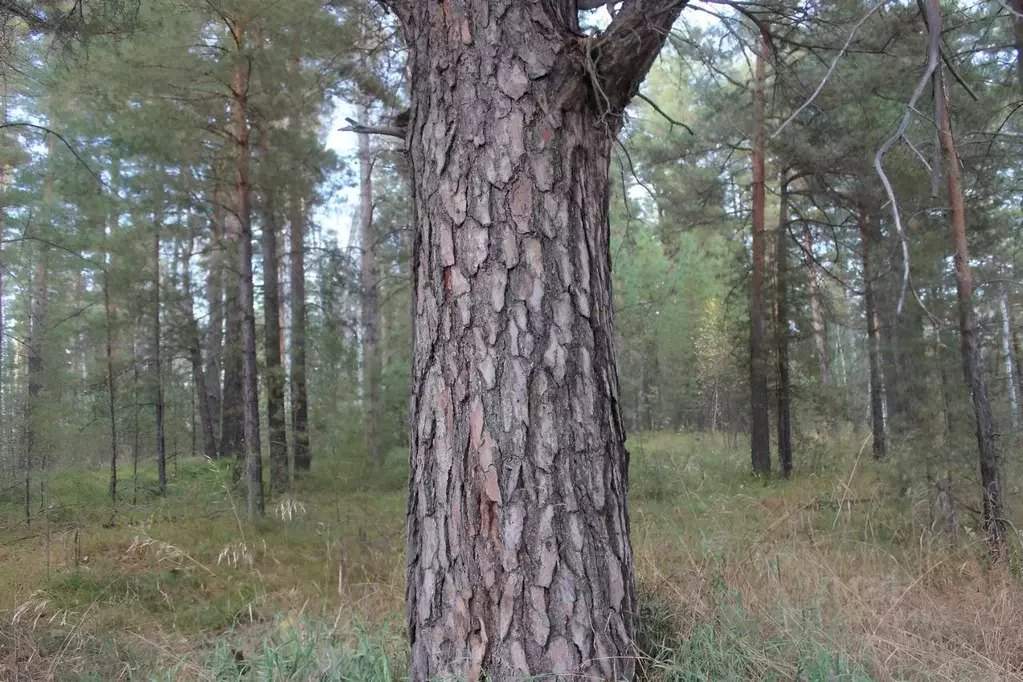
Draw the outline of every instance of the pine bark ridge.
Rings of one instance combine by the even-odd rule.
[[[577,675],[592,679],[628,679],[634,672],[635,599],[627,504],[627,456],[619,402],[610,285],[608,195],[610,153],[624,104],[633,96],[684,2],[635,0],[624,5],[604,37],[591,45],[575,32],[574,3],[471,0],[460,3],[396,3],[411,48],[412,104],[407,139],[413,170],[417,231],[413,262],[415,327],[408,530],[408,612],[414,680],[467,679],[517,680],[532,675]]]

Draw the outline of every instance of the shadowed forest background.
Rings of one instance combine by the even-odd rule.
[[[406,39],[396,18],[368,0],[94,0],[0,5],[0,680],[391,680],[412,678],[406,629],[406,527],[414,328],[426,312],[412,300],[417,241],[410,162],[404,150],[409,111]],[[1020,427],[1023,300],[1019,268],[1023,211],[1023,2],[766,1],[691,3],[681,14],[624,120],[612,152],[609,244],[621,416],[629,439],[629,507],[637,595],[636,677],[651,680],[1023,680]],[[538,270],[559,266],[494,229],[484,248]],[[622,3],[579,2],[579,36],[600,37]],[[557,367],[559,346],[525,335],[529,352]],[[507,300],[528,303],[538,290],[512,277]],[[498,73],[502,92],[517,83]]]

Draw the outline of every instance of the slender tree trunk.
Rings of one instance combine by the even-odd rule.
[[[221,408],[222,421],[220,451],[220,457],[231,460],[233,479],[237,484],[241,481],[244,467],[244,436],[243,427],[241,329],[242,323],[237,276],[229,272],[225,282],[226,322],[226,331],[222,357],[224,365],[224,381]],[[226,254],[231,258],[231,262],[237,262],[238,243],[230,240],[225,248]]]
[[[27,346],[28,382],[28,402],[26,412],[26,424],[24,470],[24,510],[27,523],[31,517],[31,476],[39,440],[38,427],[43,377],[43,336],[45,332],[46,307],[48,302],[47,263],[45,253],[40,253],[35,269],[34,293],[29,298],[29,333]]]
[[[41,249],[36,262],[32,294],[28,298],[28,325],[29,329],[27,342],[28,398],[26,413],[24,468],[24,511],[27,524],[31,517],[31,475],[39,442],[40,403],[43,384],[44,358],[44,340],[48,299],[48,267],[47,250]],[[43,194],[43,203],[51,213],[55,211],[54,180],[53,160],[55,155],[56,139],[55,135],[47,135],[46,144],[51,167],[47,172]],[[40,459],[40,469],[44,468],[44,454]],[[52,214],[46,217],[52,220]]]
[[[1005,367],[1007,392],[1010,399],[1010,412],[1012,429],[1017,429],[1019,425],[1019,414],[1017,390],[1013,354],[1011,348],[1012,338],[1011,323],[1008,308],[1007,293],[1002,291],[1000,297],[1000,308],[1003,330],[1002,347]]]
[[[1012,0],[1015,45],[1017,54],[1017,78],[1022,89],[1023,87],[1023,0]]]
[[[984,367],[973,306],[973,283],[968,250],[964,196],[960,173],[959,157],[949,115],[948,94],[945,89],[940,66],[935,76],[935,91],[939,94],[937,107],[938,121],[951,213],[959,320],[964,377],[973,402],[983,497],[983,522],[992,552],[997,560],[1004,561],[1006,556],[1006,531],[1002,503],[1002,487],[999,455],[996,442],[996,430],[990,404]],[[934,41],[941,30],[941,8],[938,0],[926,0],[927,22]]]
[[[1009,311],[1014,369],[1017,395],[1023,398],[1023,361],[1023,355],[1021,352],[1019,334],[1012,321],[1012,311],[1010,306]]]
[[[191,259],[193,247],[194,234],[190,234],[187,244],[187,249],[184,255],[184,264],[182,275],[183,294],[186,318],[185,322],[188,330],[188,349],[193,371],[193,380],[200,424],[203,435],[203,451],[205,458],[214,459],[218,456],[213,412],[210,403],[210,391],[208,385],[209,381],[204,368],[201,347],[201,333],[195,317],[193,292],[191,285]],[[193,453],[195,449],[194,442],[194,411],[193,414]]]
[[[232,93],[232,132],[235,143],[236,178],[233,213],[229,220],[229,238],[235,242],[238,272],[237,277],[238,305],[241,321],[242,404],[244,447],[244,470],[247,492],[247,512],[250,519],[263,514],[264,510],[258,395],[258,386],[252,257],[251,208],[251,189],[249,175],[249,154],[248,96],[250,63],[245,54],[245,25],[234,21],[232,31],[238,43]]]
[[[110,260],[108,255],[105,255],[102,282],[105,310],[106,353],[108,402],[110,425],[110,469],[109,492],[112,504],[116,506],[117,496],[117,453],[118,455],[115,370],[115,349],[113,337],[113,326],[116,309],[111,299],[109,275]]]
[[[279,265],[277,249],[278,228],[275,198],[275,188],[268,182],[263,182],[264,216],[262,233],[264,290],[264,339],[266,359],[264,380],[266,393],[270,458],[270,494],[283,492],[288,489],[289,475],[285,409],[285,378],[282,363],[282,350],[280,320]],[[269,140],[265,131],[260,141],[264,159],[269,158]]]
[[[292,317],[291,322],[291,392],[293,453],[294,471],[305,472],[310,471],[311,457],[308,429],[308,397],[306,379],[306,320],[304,240],[305,228],[305,214],[301,192],[296,188],[291,199],[290,241],[291,291]]]
[[[804,247],[806,254],[807,271],[811,296],[811,319],[815,349],[818,357],[821,385],[827,387],[830,383],[830,364],[827,346],[827,338],[824,324],[822,308],[820,284],[817,278],[814,262],[812,258],[813,250],[813,236],[810,228],[807,224],[803,229]]]
[[[360,188],[360,218],[362,254],[361,273],[361,303],[363,338],[362,346],[366,409],[365,440],[368,454],[378,465],[382,463],[379,441],[379,386],[380,370],[377,343],[378,316],[377,299],[377,271],[375,258],[376,238],[373,217],[373,189],[372,180],[373,158],[368,134],[360,134],[359,139]],[[361,122],[368,124],[367,114],[364,107],[360,113]]]
[[[599,70],[600,94],[563,42],[578,29],[575,2],[481,0],[447,3],[400,1],[392,5],[402,18],[410,51],[411,114],[408,129],[417,233],[413,259],[414,327],[407,586],[412,682],[447,679],[517,681],[534,675],[623,680],[633,677],[636,604],[626,496],[628,472],[618,384],[610,285],[608,199],[610,154],[624,107],[633,96],[684,3],[640,1],[625,3],[603,37]]]
[[[871,224],[871,218],[865,206],[861,204],[859,211],[859,226],[862,255],[864,298],[867,327],[870,386],[870,411],[873,430],[873,456],[877,459],[882,459],[886,456],[885,419],[883,377],[880,358],[880,338],[874,286],[875,285],[871,252],[873,238]]]
[[[790,403],[788,289],[787,277],[788,259],[788,221],[789,181],[787,175],[783,171],[780,184],[779,219],[775,252],[776,256],[776,295],[777,307],[776,332],[778,381],[777,394],[777,434],[779,459],[783,475],[787,478],[791,476],[792,470],[791,420]]]
[[[165,409],[162,379],[162,347],[161,310],[160,225],[158,219],[154,226],[153,249],[154,278],[153,339],[153,359],[155,382],[155,411],[158,478],[158,485],[160,496],[165,495],[167,482],[166,461],[166,446],[164,416]]]
[[[770,474],[771,466],[769,404],[767,373],[766,322],[764,289],[766,272],[765,177],[765,99],[766,67],[769,45],[764,37],[756,58],[755,71],[752,143],[752,163],[753,167],[752,204],[753,235],[752,242],[752,273],[750,303],[750,323],[751,327],[750,344],[751,357],[750,364],[751,450],[753,471],[758,474]]]
[[[218,205],[214,207],[214,216],[210,223],[209,255],[207,261],[207,290],[206,295],[209,312],[209,325],[206,337],[205,375],[207,379],[208,405],[211,419],[216,429],[220,429],[222,417],[221,402],[222,394],[221,385],[222,351],[224,340],[224,250],[223,229],[224,221],[223,210]],[[219,191],[214,191],[214,203],[218,203]],[[217,456],[223,456],[220,451]]]
[[[132,462],[133,506],[137,505],[138,487],[138,466],[140,451],[140,423],[139,376],[138,356],[136,330],[132,328],[132,359],[133,381],[133,431]]]

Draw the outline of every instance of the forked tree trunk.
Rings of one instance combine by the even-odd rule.
[[[789,181],[787,175],[783,172],[780,184],[779,217],[775,251],[776,259],[776,343],[778,379],[777,396],[777,432],[779,461],[783,475],[787,478],[791,476],[792,469],[791,416],[789,361],[788,278],[787,268],[788,264],[788,221]]]
[[[1006,532],[1002,501],[1002,487],[999,456],[996,440],[996,430],[990,404],[973,303],[973,283],[969,257],[966,229],[965,204],[957,149],[951,126],[947,94],[939,66],[934,79],[938,100],[938,126],[944,163],[951,214],[961,345],[965,381],[972,398],[975,419],[983,500],[983,523],[991,550],[997,560],[1004,561],[1006,557]],[[934,42],[941,29],[941,7],[937,0],[926,0],[927,22]]]
[[[304,243],[305,227],[305,214],[302,195],[296,188],[290,200],[291,217],[290,221],[291,311],[291,361],[290,365],[293,453],[294,472],[309,472],[311,465],[311,455],[308,428],[308,394],[306,378],[306,312]]]
[[[401,0],[389,3],[401,15],[410,49],[412,104],[407,140],[411,156],[417,235],[414,250],[414,335],[407,593],[413,680],[454,679],[506,681],[544,674],[620,680],[633,676],[636,606],[626,498],[627,460],[619,399],[610,285],[608,203],[610,153],[622,114],[684,4],[669,0],[634,0],[624,4],[602,39],[590,73],[576,24],[576,0],[426,2]]]
[[[259,419],[253,274],[253,253],[251,223],[251,188],[249,174],[249,146],[248,96],[250,65],[244,55],[246,32],[245,24],[234,20],[231,27],[236,44],[235,67],[232,89],[232,134],[235,144],[235,180],[232,215],[228,219],[229,237],[236,247],[237,287],[238,308],[240,320],[241,363],[242,367],[241,396],[244,445],[243,469],[247,494],[247,512],[250,519],[264,513],[264,502]]]
[[[365,440],[368,453],[374,462],[381,464],[381,454],[379,442],[379,392],[380,370],[377,342],[378,317],[377,298],[377,270],[375,257],[376,239],[373,216],[373,194],[372,175],[373,159],[368,134],[359,134],[360,191],[361,265],[361,305],[363,341],[362,345],[366,411]],[[359,116],[367,124],[364,108]]]
[[[770,48],[765,36],[756,57],[755,68],[752,144],[752,219],[753,225],[752,248],[752,271],[750,301],[750,369],[751,453],[753,471],[758,474],[770,474],[771,464],[768,384],[767,375],[766,319],[764,290],[766,275],[765,175],[765,93],[767,52]]]
[[[873,456],[877,459],[882,459],[886,456],[885,419],[883,377],[880,356],[880,339],[872,258],[873,231],[871,225],[871,217],[865,206],[861,204],[859,211],[859,228],[861,245],[865,312],[867,328],[867,341],[868,349],[870,410],[873,433]]]
[[[278,225],[275,188],[265,182],[263,188],[263,221],[262,236],[263,258],[263,280],[265,373],[264,378],[266,394],[270,465],[270,494],[283,492],[288,489],[289,473],[285,410],[285,380],[282,362],[282,350],[280,320],[279,264],[277,244],[279,229]],[[269,141],[265,130],[261,142],[264,160],[269,158]]]

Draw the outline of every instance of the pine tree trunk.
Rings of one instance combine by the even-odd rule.
[[[155,407],[156,437],[159,495],[165,495],[167,482],[166,461],[166,444],[164,426],[164,413],[165,409],[162,379],[161,337],[160,264],[160,227],[158,221],[154,227],[153,250],[154,280],[153,337],[154,341],[153,352],[153,359],[155,382]]]
[[[183,267],[182,283],[188,340],[188,351],[192,367],[195,396],[200,424],[203,435],[203,455],[212,460],[218,456],[214,418],[210,402],[210,390],[208,386],[209,381],[203,364],[201,332],[194,311],[194,296],[191,285],[191,258],[193,250],[194,230],[188,238]]]
[[[296,187],[291,198],[290,245],[292,325],[291,330],[291,393],[293,453],[294,471],[305,472],[310,471],[311,461],[310,443],[308,431],[308,396],[306,378],[306,317],[305,276],[305,251],[304,246],[305,224],[304,199]]]
[[[258,395],[253,275],[253,254],[251,224],[251,190],[249,174],[249,154],[248,94],[250,65],[244,54],[245,25],[234,21],[231,29],[237,43],[237,50],[232,92],[232,134],[235,144],[235,181],[233,210],[228,222],[228,236],[234,243],[236,251],[238,313],[240,318],[241,392],[244,451],[243,469],[247,493],[247,512],[250,519],[264,513]]]
[[[568,46],[576,29],[576,2],[507,3],[503,0],[440,3],[403,0],[392,5],[402,18],[410,51],[411,114],[408,129],[417,233],[413,259],[414,335],[407,595],[413,682],[451,678],[503,682],[538,675],[624,680],[633,676],[636,606],[626,498],[627,460],[619,398],[610,285],[608,198],[610,154],[622,113],[656,55],[683,3],[642,1],[625,3],[603,38],[599,65],[600,98],[592,92],[593,76]]]
[[[1017,77],[1022,89],[1023,87],[1023,0],[1012,0],[1015,45],[1017,54]]]
[[[47,252],[45,248],[39,252],[30,294],[28,298],[28,336],[27,343],[28,399],[26,407],[26,422],[23,464],[24,474],[24,512],[27,524],[31,518],[31,476],[40,439],[38,429],[41,417],[39,413],[43,383],[44,362],[43,358],[46,317],[48,302],[48,267]],[[54,172],[53,166],[56,144],[56,136],[47,134],[46,143],[50,167],[47,171],[43,193],[43,202],[49,212],[55,211]],[[40,469],[45,467],[40,460]],[[52,219],[52,215],[47,215],[47,219]]]
[[[1006,531],[1002,503],[1002,486],[999,455],[996,442],[996,430],[991,409],[973,305],[973,281],[969,258],[966,228],[965,203],[960,172],[960,162],[950,120],[948,98],[939,67],[934,80],[938,99],[938,122],[951,214],[961,344],[965,382],[971,395],[974,411],[983,497],[983,522],[991,550],[997,560],[1004,561],[1006,557]],[[927,22],[932,35],[941,35],[941,7],[937,0],[926,0]]]
[[[766,275],[765,174],[765,93],[767,52],[771,48],[764,37],[756,57],[755,70],[752,145],[753,182],[752,187],[752,216],[753,226],[752,249],[752,272],[750,302],[750,369],[751,453],[753,471],[758,474],[770,474],[771,466],[769,406],[767,372],[768,363],[766,343],[766,320],[764,288]]]
[[[279,278],[279,263],[277,250],[278,228],[275,198],[275,188],[268,183],[263,184],[263,226],[262,230],[264,313],[265,382],[270,463],[270,494],[286,492],[289,482],[288,447],[286,430],[285,405],[285,379],[282,361]],[[269,158],[269,141],[266,131],[261,138],[261,147],[264,160]]]
[[[777,392],[777,434],[779,459],[783,475],[787,478],[792,475],[792,458],[789,359],[789,328],[787,266],[788,268],[788,221],[789,181],[787,175],[783,172],[780,183],[779,220],[775,252],[776,256],[776,296],[777,308],[776,331],[778,383]]]
[[[209,313],[209,325],[206,336],[205,375],[207,379],[208,405],[211,419],[217,431],[221,426],[222,416],[221,404],[222,394],[221,378],[222,360],[222,350],[224,342],[224,294],[223,277],[224,269],[223,210],[218,205],[213,208],[214,217],[210,222],[209,254],[207,261],[207,287],[206,296]],[[215,204],[220,192],[214,191]],[[222,455],[218,449],[218,456]]]
[[[24,461],[24,511],[27,523],[31,517],[31,476],[39,443],[38,429],[40,418],[39,412],[43,380],[43,336],[45,332],[46,308],[48,300],[48,269],[45,253],[40,253],[35,269],[33,293],[29,298],[29,333],[27,343],[28,385],[28,402],[26,412],[25,450]]]
[[[1021,346],[1018,332],[1013,321],[1012,310],[1010,306],[1009,313],[1013,358],[1013,362],[1017,395],[1023,400],[1023,361],[1023,353],[1021,353]]]
[[[224,368],[224,376],[221,409],[222,418],[220,456],[232,461],[233,482],[238,483],[242,480],[244,467],[245,445],[243,420],[244,412],[242,402],[242,362],[241,335],[242,319],[239,296],[238,277],[232,272],[233,268],[226,269],[227,275],[225,279],[226,329],[222,357]],[[231,263],[237,263],[238,244],[232,240],[228,240],[225,246],[225,254]],[[226,220],[225,227],[230,225],[232,221]]]
[[[134,435],[132,451],[133,506],[137,504],[138,488],[138,466],[140,451],[140,412],[139,389],[139,372],[137,344],[134,327],[132,333],[132,357],[133,379],[133,418]]]
[[[1010,402],[1010,411],[1011,425],[1014,430],[1019,427],[1019,412],[1013,356],[1011,349],[1012,336],[1010,319],[1007,300],[1007,293],[1002,291],[1000,297],[1000,310],[1002,321],[1002,346],[1006,377],[1006,387]]]
[[[830,364],[827,345],[827,337],[823,317],[820,284],[817,278],[813,257],[813,236],[810,227],[806,225],[803,232],[807,268],[811,297],[811,321],[816,352],[818,357],[821,385],[825,387],[830,386]]]
[[[372,173],[373,159],[370,146],[369,134],[360,134],[359,139],[360,188],[360,218],[362,254],[361,273],[361,303],[363,338],[363,369],[365,385],[366,415],[365,440],[368,454],[378,465],[382,463],[379,441],[379,393],[380,369],[377,344],[378,315],[377,300],[377,271],[375,258],[376,238],[373,217],[373,196]],[[360,120],[368,125],[365,109],[360,112]]]
[[[883,377],[880,356],[880,339],[876,306],[874,273],[871,255],[873,238],[870,216],[865,206],[861,205],[859,211],[859,226],[862,256],[865,316],[866,314],[870,388],[870,410],[873,432],[873,456],[877,459],[883,459],[886,455],[885,420]]]
[[[117,495],[117,458],[118,452],[115,369],[115,349],[113,337],[113,321],[116,310],[110,295],[110,285],[109,270],[110,256],[105,254],[104,266],[102,276],[102,283],[105,311],[106,359],[109,418],[110,440],[110,469],[109,492],[112,505],[116,505]]]

